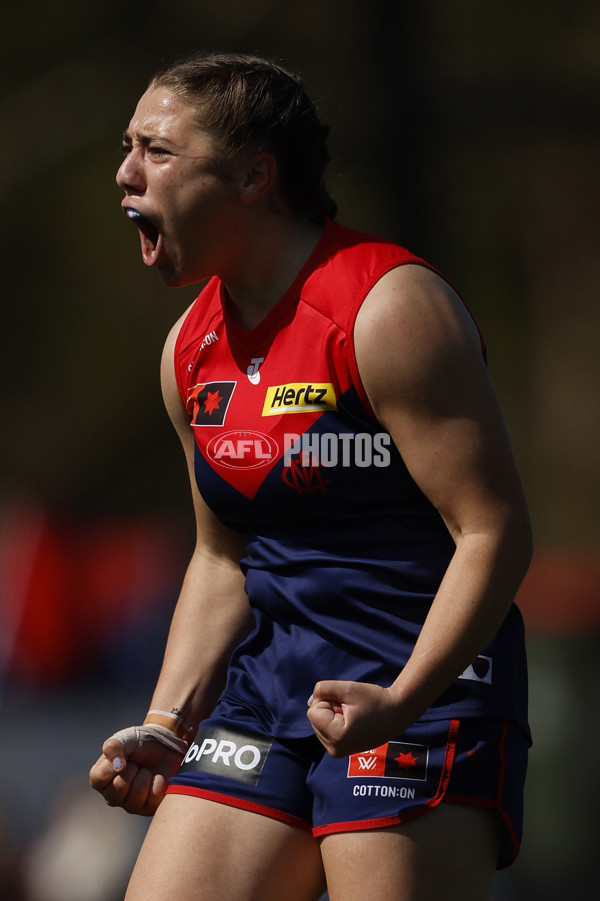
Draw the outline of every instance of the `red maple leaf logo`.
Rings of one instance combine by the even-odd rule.
[[[213,411],[218,409],[221,401],[224,399],[219,396],[218,390],[214,392],[208,392],[207,397],[204,403],[205,410],[210,416]]]
[[[400,768],[409,768],[417,766],[419,760],[410,752],[405,753],[401,752],[398,757],[394,758]]]

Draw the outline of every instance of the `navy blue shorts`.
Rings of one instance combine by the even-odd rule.
[[[529,742],[517,726],[503,720],[459,719],[417,723],[394,742],[342,759],[333,759],[314,736],[297,739],[275,739],[268,735],[249,709],[222,705],[201,727],[168,791],[204,798],[262,814],[305,829],[317,837],[333,833],[379,828],[400,824],[421,815],[443,802],[483,807],[497,811],[504,826],[504,838],[498,867],[509,866],[518,855],[522,831],[523,795]]]

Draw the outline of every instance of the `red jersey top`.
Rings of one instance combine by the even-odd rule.
[[[226,524],[244,532],[247,552],[241,563],[257,628],[232,656],[225,695],[254,709],[274,735],[310,735],[305,702],[318,678],[347,679],[391,684],[406,661],[455,548],[439,514],[414,482],[390,437],[374,417],[357,369],[353,338],[355,318],[369,290],[389,269],[409,263],[429,265],[400,246],[327,221],[322,239],[288,291],[254,330],[243,330],[230,318],[221,280],[212,278],[193,305],[180,331],[175,351],[177,380],[196,440],[195,474],[203,499]],[[426,719],[460,715],[502,716],[515,719],[527,729],[522,621],[514,606],[493,642],[427,713]]]

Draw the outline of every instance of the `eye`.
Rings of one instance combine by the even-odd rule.
[[[148,156],[154,159],[159,160],[163,159],[171,155],[169,151],[164,148],[158,145],[149,145],[146,152]]]
[[[122,153],[124,157],[128,155],[131,152],[132,148],[131,144],[123,142],[122,147]]]

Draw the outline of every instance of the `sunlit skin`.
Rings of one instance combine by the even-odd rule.
[[[456,544],[456,551],[407,664],[391,687],[327,680],[316,684],[307,714],[314,730],[331,755],[341,757],[377,745],[405,731],[474,658],[503,621],[529,558],[529,517],[499,408],[482,359],[479,335],[462,302],[439,277],[421,267],[403,266],[384,275],[365,299],[354,327],[356,355],[363,382],[379,421],[392,436],[414,479],[441,514]],[[141,237],[145,263],[156,266],[168,285],[184,285],[218,273],[244,325],[254,325],[283,293],[305,261],[321,230],[305,219],[289,212],[277,191],[276,161],[266,152],[239,159],[224,178],[213,166],[215,147],[206,131],[200,130],[193,109],[167,90],[151,87],[141,99],[125,137],[126,156],[116,179],[125,192],[124,207],[136,209],[155,224],[160,235],[155,247]],[[171,686],[153,704],[162,708],[177,691]],[[182,442],[191,441],[186,418],[181,425]],[[192,478],[196,508],[202,505]],[[170,379],[173,351],[168,354]],[[173,407],[180,404],[175,390]],[[400,336],[390,345],[389,335]]]
[[[199,129],[192,108],[167,91],[149,89],[141,98],[123,140],[125,157],[117,173],[117,182],[124,192],[123,209],[135,209],[157,227],[159,235],[155,248],[142,237],[142,251],[145,264],[156,267],[164,281],[172,287],[196,282],[227,266],[225,257],[228,244],[232,239],[232,215],[237,197],[235,178],[227,179],[217,172],[214,162],[215,153],[209,134]],[[222,239],[220,228],[226,223],[229,229],[227,242]]]
[[[293,215],[277,191],[277,164],[270,153],[258,153],[227,162],[226,167],[215,165],[216,149],[212,136],[200,127],[195,109],[168,90],[161,88],[149,88],[140,100],[123,139],[125,157],[117,173],[117,182],[124,192],[123,209],[138,211],[158,230],[157,240],[149,241],[140,227],[142,254],[145,264],[156,268],[165,284],[172,288],[190,285],[214,275],[220,276],[237,308],[241,323],[249,327],[257,323],[285,291],[318,241],[322,229],[302,216]]]
[[[462,302],[442,279],[422,266],[405,265],[385,273],[364,299],[354,326],[354,349],[360,377],[378,422],[389,433],[413,479],[441,515],[457,547],[409,659],[391,686],[337,680],[325,670],[310,699],[306,717],[329,755],[339,758],[383,743],[410,727],[477,655],[502,622],[530,559],[529,516],[501,414],[482,356],[479,335]],[[91,772],[90,781],[110,805],[154,817],[127,892],[127,901],[162,901],[175,896],[190,901],[217,897],[224,901],[315,901],[322,892],[325,871],[331,899],[359,901],[480,901],[487,896],[499,853],[498,819],[494,810],[443,803],[419,819],[394,827],[327,835],[316,842],[307,831],[279,820],[198,797],[164,793],[181,757],[155,740],[129,748],[117,737],[111,737]],[[167,286],[186,286],[215,274],[221,278],[231,311],[246,329],[255,326],[291,285],[320,237],[321,227],[288,207],[278,187],[277,161],[268,151],[244,155],[215,168],[217,146],[192,107],[166,89],[154,87],[143,95],[124,137],[125,158],[117,176],[125,210],[138,212],[143,262],[156,268]],[[227,527],[203,501],[194,473],[196,445],[175,373],[176,344],[185,313],[172,329],[165,346],[161,372],[164,400],[187,457],[198,539],[173,616],[160,675],[149,708],[169,711],[175,704],[186,722],[195,727],[213,708],[222,690],[231,651],[253,627],[240,561],[245,551],[243,534]]]

